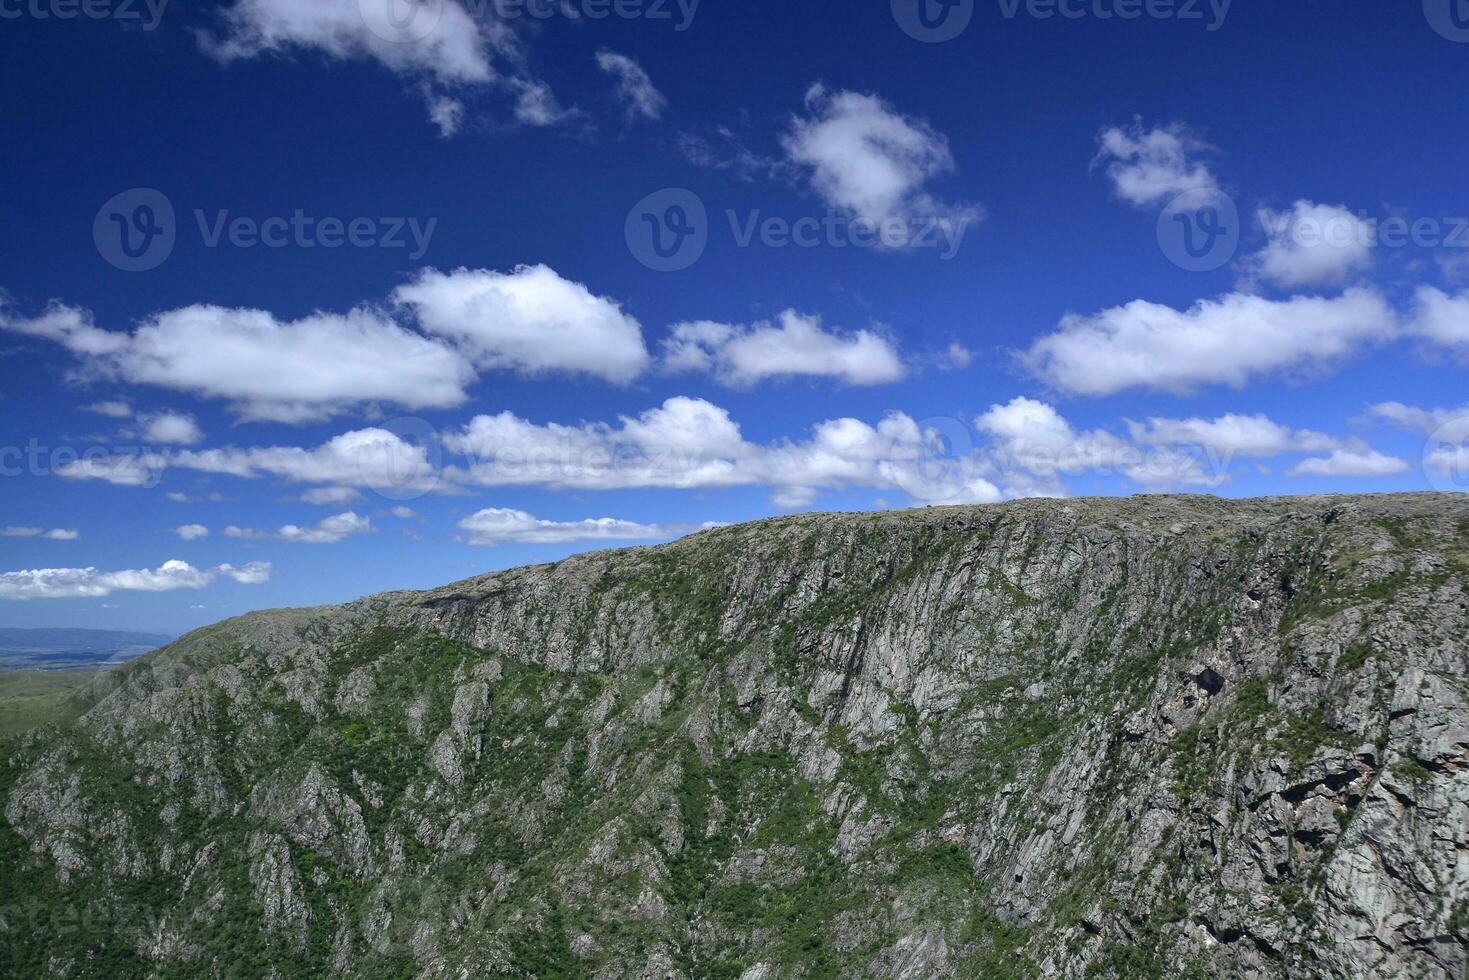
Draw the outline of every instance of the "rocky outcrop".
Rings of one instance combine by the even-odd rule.
[[[1465,977],[1469,960],[1469,498],[1428,495],[1232,501],[1204,498],[1056,501],[859,515],[811,515],[707,532],[661,548],[608,552],[325,609],[256,614],[199,632],[119,672],[76,726],[27,735],[2,747],[0,973],[232,975],[716,977]]]

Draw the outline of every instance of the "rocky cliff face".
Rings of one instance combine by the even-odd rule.
[[[603,553],[480,578],[429,593],[384,595],[337,608],[258,614],[198,632],[128,668],[77,725],[0,744],[0,972],[7,975],[787,977],[1466,977],[1469,952],[1469,497],[1428,495],[1232,502],[1203,498],[1073,501],[786,519],[704,533],[662,548]]]

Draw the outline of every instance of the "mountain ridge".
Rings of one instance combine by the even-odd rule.
[[[1469,497],[1431,494],[1229,500],[1207,497],[1098,498],[846,515],[802,515],[704,532],[659,547],[602,552],[324,608],[259,612],[197,631],[121,670],[74,728],[28,734],[5,748],[0,945],[10,964],[60,974],[103,961],[127,974],[306,975],[789,976],[1461,976],[1468,947],[1469,712],[1465,707]],[[148,915],[87,937],[64,928],[68,909],[118,917],[122,902]]]

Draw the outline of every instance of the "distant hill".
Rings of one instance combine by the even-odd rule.
[[[0,628],[0,670],[38,669],[45,670],[90,670],[110,662],[128,660],[171,642],[175,638],[169,635],[121,631],[77,629],[28,629]]]

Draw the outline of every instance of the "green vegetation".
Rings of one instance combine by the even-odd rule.
[[[75,718],[80,710],[73,697],[95,683],[97,675],[91,672],[0,671],[0,738],[50,724],[64,724]]]
[[[0,717],[13,731],[59,721],[40,737],[7,740],[0,764],[0,976],[236,977],[415,976],[556,977],[667,975],[734,980],[761,963],[778,975],[817,978],[941,973],[1006,980],[1037,977],[1047,957],[1066,975],[1110,978],[1231,976],[1241,916],[1281,934],[1280,972],[1309,973],[1308,942],[1333,910],[1319,895],[1339,832],[1353,832],[1363,797],[1343,792],[1298,827],[1297,802],[1346,782],[1321,751],[1375,742],[1399,779],[1426,788],[1443,774],[1411,759],[1384,692],[1361,697],[1373,677],[1399,677],[1431,643],[1428,588],[1454,589],[1438,549],[1449,522],[1413,514],[1322,520],[1323,503],[1239,504],[1204,500],[1068,502],[781,520],[479,580],[421,596],[384,596],[340,609],[266,614],[213,627],[115,672],[126,696],[79,725],[71,722],[92,675],[0,675]],[[1432,928],[1463,931],[1469,907],[1444,900]],[[1458,683],[1438,668],[1424,682]]]

